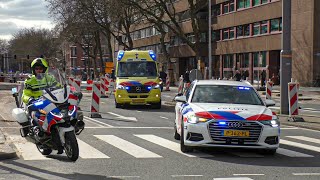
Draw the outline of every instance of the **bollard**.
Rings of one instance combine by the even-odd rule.
[[[181,77],[179,79],[179,85],[178,90],[178,94],[183,94],[183,84],[184,86],[183,79],[183,75],[181,75]]]
[[[265,99],[270,99],[271,101],[272,97],[272,94],[273,82],[269,80],[266,84],[266,95]]]
[[[299,113],[298,96],[298,83],[297,83],[292,82],[288,83],[288,90],[289,108],[289,114],[288,121],[300,122],[304,122],[304,119],[302,117],[298,117]]]
[[[87,79],[87,84],[88,86],[86,88],[87,91],[92,91],[92,87],[93,81],[89,79],[88,81]]]
[[[71,86],[73,86],[74,78],[70,77],[68,79],[68,84]]]
[[[101,84],[101,98],[105,98],[109,96],[106,96],[106,91],[107,87],[106,82],[107,82],[107,78],[102,77],[100,78]]]
[[[170,80],[169,75],[167,75],[166,80],[166,89],[164,90],[169,91],[170,91],[169,86],[170,88]]]
[[[94,82],[96,83],[93,83],[92,99],[91,108],[91,116],[89,117],[94,118],[99,118],[103,117],[99,114],[99,109],[100,99],[101,95],[100,84],[99,82]]]

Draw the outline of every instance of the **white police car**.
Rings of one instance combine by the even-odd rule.
[[[175,109],[176,116],[175,121],[175,131],[174,136],[176,140],[180,139],[181,152],[189,152],[193,150],[193,147],[200,146],[215,147],[252,148],[261,149],[264,154],[274,154],[279,146],[280,130],[280,126],[278,118],[268,107],[276,104],[271,100],[263,101],[257,92],[248,82],[209,80],[195,80],[186,91],[184,95],[175,97],[176,104]]]

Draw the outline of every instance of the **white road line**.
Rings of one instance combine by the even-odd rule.
[[[302,136],[285,136],[291,138],[305,141],[309,142],[316,143],[320,144],[320,140],[315,138],[313,138]]]
[[[153,135],[137,135],[135,134],[133,135],[143,139],[161,146],[176,152],[189,157],[214,157],[211,155],[199,152],[193,153],[185,153],[181,152],[180,147],[180,145],[178,143],[165,139],[164,138]]]
[[[125,178],[123,179],[130,178],[140,178],[140,176],[108,176],[108,178],[117,178],[122,179]]]
[[[79,139],[77,139],[79,147],[79,155],[80,157],[85,159],[100,158],[111,158],[109,157],[98,150],[94,148],[90,145],[86,143]]]
[[[314,157],[314,156],[298,152],[282,148],[278,148],[277,151],[277,153],[283,155],[291,157]]]
[[[266,174],[232,174],[235,176],[263,176]]]
[[[106,113],[113,115],[118,117],[116,118],[118,118],[131,121],[136,121],[138,120],[134,117],[129,117],[123,116],[112,112],[108,112]]]
[[[170,175],[173,177],[203,177],[203,175]]]
[[[320,152],[320,147],[313,146],[305,144],[299,143],[294,142],[281,139],[280,142],[280,144],[283,144],[297,147],[313,151]]]
[[[113,135],[93,135],[96,137],[101,140],[106,142],[127,153],[137,158],[160,158],[163,157],[150,151],[134,144],[130,142]]]
[[[291,130],[300,129],[297,127],[289,127],[285,128],[279,128],[282,130]]]
[[[85,116],[84,117],[85,119],[96,122],[97,123],[110,127],[114,127],[113,126],[99,121],[89,117]]]
[[[161,118],[166,119],[170,119],[169,118],[161,116],[160,117]]]
[[[293,175],[300,176],[313,176],[311,175],[319,176],[320,174],[320,173],[292,173]]]
[[[98,126],[99,127],[106,127],[102,125],[93,121],[89,120],[88,120],[84,118],[83,120],[86,122],[91,123]],[[85,128],[89,128],[87,127],[85,126]]]

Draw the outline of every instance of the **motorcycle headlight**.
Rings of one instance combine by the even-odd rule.
[[[271,119],[273,120],[260,121],[262,124],[271,126],[272,127],[279,127],[280,125],[280,123],[278,119]]]
[[[208,119],[196,116],[197,115],[190,115],[187,119],[188,123],[197,124],[195,123],[203,122],[207,122],[208,120]]]

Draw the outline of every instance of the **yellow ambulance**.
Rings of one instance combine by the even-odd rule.
[[[115,73],[116,77],[115,99],[115,103],[116,109],[126,105],[145,105],[150,104],[152,108],[161,109],[161,92],[159,82],[160,82],[158,72],[156,57],[155,53],[152,50],[144,51],[135,50],[127,51],[120,50],[118,53]]]

